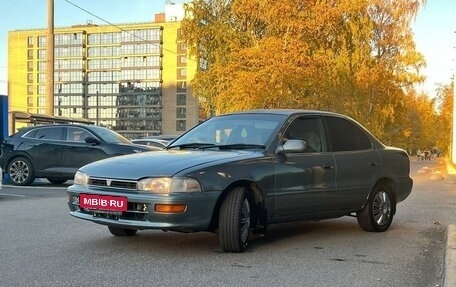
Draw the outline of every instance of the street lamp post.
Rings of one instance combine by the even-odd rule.
[[[96,94],[96,125],[99,125],[99,92],[97,89]]]

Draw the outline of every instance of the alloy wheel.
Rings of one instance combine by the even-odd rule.
[[[391,215],[392,210],[391,205],[391,201],[388,194],[384,191],[381,191],[376,194],[374,199],[373,202],[372,210],[374,218],[376,222],[379,226],[381,226],[387,223]]]

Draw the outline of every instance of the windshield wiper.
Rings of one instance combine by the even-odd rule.
[[[263,145],[259,144],[250,144],[246,143],[246,144],[241,143],[238,143],[234,144],[229,144],[219,145],[215,145],[200,147],[200,149],[216,148],[223,149],[263,149],[267,148]]]
[[[183,149],[190,148],[198,149],[209,148],[215,146],[214,144],[210,143],[187,143],[183,144],[173,145],[167,147],[167,149],[178,148]]]

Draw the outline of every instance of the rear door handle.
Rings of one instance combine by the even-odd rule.
[[[372,161],[368,164],[371,166],[378,166],[378,165],[377,161]]]

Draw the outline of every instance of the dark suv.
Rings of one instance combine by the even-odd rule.
[[[90,125],[62,124],[55,124],[23,128],[18,132],[2,140],[0,147],[0,165],[8,174],[11,181],[16,185],[29,185],[37,178],[47,178],[51,183],[61,184],[68,180],[73,178],[77,170],[86,164],[102,159],[110,157],[146,151],[161,150],[157,148],[134,144],[114,131],[102,127]]]

